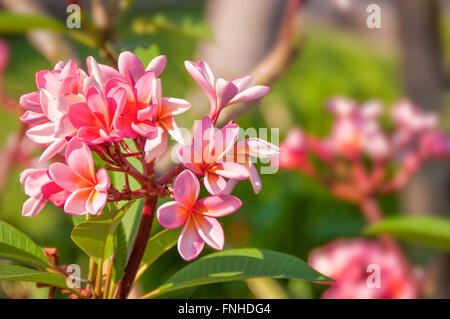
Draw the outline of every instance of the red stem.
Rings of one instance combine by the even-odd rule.
[[[135,278],[145,250],[150,233],[154,217],[157,200],[157,196],[148,196],[145,201],[141,216],[141,220],[134,245],[128,262],[125,270],[125,274],[121,281],[118,284],[117,299],[125,299],[128,295]]]

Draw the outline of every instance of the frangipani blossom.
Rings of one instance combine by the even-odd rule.
[[[307,162],[308,152],[308,148],[307,137],[303,130],[297,127],[290,129],[287,135],[285,140],[280,144],[281,151],[278,160],[279,167],[287,169],[299,169],[304,166]]]
[[[195,80],[206,93],[210,101],[211,109],[209,117],[214,121],[217,119],[222,109],[230,105],[241,102],[253,101],[260,98],[268,93],[269,87],[260,85],[250,86],[252,82],[253,78],[250,76],[235,77],[227,81],[221,78],[216,79],[211,69],[207,63],[203,61],[198,61],[197,63],[190,61],[185,61],[185,67],[194,80]]]
[[[152,82],[152,88],[153,108],[149,112],[153,121],[158,127],[158,131],[157,135],[154,139],[148,138],[145,147],[147,163],[155,159],[159,159],[166,151],[168,138],[167,134],[170,134],[178,143],[185,144],[180,130],[175,120],[174,116],[186,112],[191,106],[189,102],[183,99],[162,97],[161,79],[155,78]]]
[[[338,97],[329,101],[327,109],[337,117],[333,125],[331,135],[328,140],[329,144],[334,150],[338,154],[345,157],[354,158],[359,155],[364,151],[370,156],[377,159],[385,158],[390,153],[390,147],[387,139],[376,120],[382,111],[382,105],[376,102],[369,102],[361,106],[359,106],[354,102],[347,99]]]
[[[322,248],[314,250],[309,257],[308,264],[315,269],[325,275],[334,279],[335,281],[327,291],[323,294],[322,298],[330,299],[402,299],[417,298],[417,286],[402,262],[394,252],[382,248],[379,244],[361,239],[355,239],[351,240],[338,240]],[[371,265],[377,265],[379,268],[378,288],[369,286],[370,275],[374,276],[374,269],[368,268]]]
[[[68,115],[69,105],[73,103],[83,101],[83,97],[78,95],[78,91],[81,86],[81,77],[83,72],[79,70],[75,63],[71,60],[67,63],[59,62],[52,71],[47,70],[41,71],[36,74],[36,81],[39,91],[23,95],[20,99],[20,104],[27,110],[21,118],[23,122],[32,126],[27,132],[27,136],[36,143],[47,145],[47,148],[40,157],[40,161],[45,161],[53,157],[54,155],[63,151],[69,139],[75,135],[76,130],[70,121]]]
[[[86,93],[86,102],[72,104],[69,109],[69,115],[71,123],[78,129],[77,136],[82,139],[87,143],[92,144],[100,144],[106,142],[116,142],[124,138],[121,132],[116,126],[117,120],[125,107],[126,99],[126,94],[125,90],[120,88],[116,90],[113,95],[106,96],[101,90],[94,86],[91,86]]]
[[[227,186],[226,178],[237,180],[247,179],[250,175],[246,166],[242,164],[227,160],[234,160],[233,156],[227,156],[233,149],[239,133],[239,125],[231,123],[216,131],[213,123],[209,117],[205,117],[198,122],[194,129],[193,141],[191,146],[183,145],[178,150],[178,154],[180,159],[184,166],[198,175],[204,175],[203,181],[206,188],[211,195],[217,195],[223,192]]]
[[[249,178],[255,194],[258,194],[262,188],[262,183],[256,168],[253,163],[252,158],[257,158],[269,161],[274,158],[280,153],[280,149],[273,144],[258,138],[248,138],[237,143],[232,152],[232,155],[238,163],[241,163],[246,166],[249,172]],[[230,193],[239,180],[229,180],[227,188],[227,193]]]
[[[95,215],[99,214],[106,204],[110,182],[108,174],[105,169],[101,168],[96,174],[95,172],[94,161],[90,150],[87,144],[76,138],[69,142],[66,152],[66,161],[67,165],[62,163],[52,163],[49,169],[49,174],[56,184],[71,194],[65,202],[64,211],[69,214],[78,215],[90,214]]]
[[[63,207],[66,199],[70,194],[57,185],[50,177],[47,169],[25,169],[20,175],[20,181],[24,186],[24,190],[26,195],[31,197],[24,203],[22,211],[22,216],[33,217],[37,215],[44,207],[48,200],[58,207]]]
[[[175,200],[164,204],[159,207],[157,213],[157,218],[159,222],[164,228],[173,229],[185,225],[178,240],[178,250],[182,258],[188,261],[196,258],[202,251],[206,242],[212,249],[222,250],[225,242],[223,228],[216,218],[228,215],[234,212],[240,208],[242,204],[240,200],[234,196],[228,195],[209,196],[198,200],[200,189],[200,184],[198,180],[190,170],[185,170],[178,175],[174,183],[174,196]]]

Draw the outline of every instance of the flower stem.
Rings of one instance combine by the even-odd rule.
[[[121,299],[127,298],[135,278],[144,253],[150,233],[154,217],[158,196],[147,196],[143,208],[139,227],[134,245],[128,262],[125,269],[125,275],[118,284],[118,290],[116,298]]]
[[[97,272],[95,286],[95,294],[96,298],[101,298],[101,291],[103,278],[103,258],[100,258],[98,262],[97,268]]]

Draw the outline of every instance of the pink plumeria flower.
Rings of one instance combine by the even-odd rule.
[[[206,242],[212,249],[223,250],[225,240],[223,230],[221,225],[216,218],[228,215],[239,209],[242,205],[241,201],[236,197],[228,195],[209,196],[198,200],[200,190],[200,186],[199,182],[193,173],[189,170],[185,170],[178,175],[174,183],[174,194],[175,200],[164,204],[159,207],[157,211],[157,218],[160,224],[165,228],[174,229],[184,225],[182,232],[178,240],[178,250],[182,258],[188,261],[196,258],[202,251]]]
[[[390,151],[390,146],[386,137],[377,122],[378,117],[382,111],[382,105],[375,101],[359,106],[354,102],[344,98],[338,97],[329,101],[327,106],[328,110],[336,116],[331,135],[327,142],[328,142],[335,152],[345,157],[353,158],[360,155],[364,151],[371,157],[378,159],[382,159],[389,155]]]
[[[198,175],[204,175],[203,181],[206,188],[211,195],[217,195],[223,192],[227,186],[227,182],[225,178],[236,180],[240,180],[249,178],[249,172],[245,165],[231,161],[224,161],[231,159],[226,156],[233,149],[239,133],[239,126],[233,123],[229,123],[221,129],[216,131],[213,123],[209,117],[205,117],[198,122],[194,129],[193,141],[191,146],[184,145],[178,148],[178,153],[179,157],[184,166]]]
[[[8,64],[9,60],[9,49],[8,45],[6,41],[2,39],[0,39],[0,78],[2,75],[4,70]]]
[[[63,207],[66,200],[69,195],[69,193],[57,185],[50,177],[47,169],[25,169],[20,176],[20,181],[24,186],[25,194],[31,197],[24,203],[21,216],[32,217],[36,216],[44,207],[48,200],[58,207]]]
[[[280,149],[273,144],[258,138],[249,138],[238,142],[232,151],[231,156],[239,163],[243,164],[249,170],[249,178],[255,194],[258,194],[262,188],[262,183],[257,170],[253,162],[252,158],[257,158],[269,161],[280,154]],[[226,193],[230,193],[237,184],[238,180],[233,179],[228,182]]]
[[[23,122],[32,126],[27,132],[27,136],[36,143],[47,145],[47,149],[41,154],[40,161],[45,161],[51,158],[56,154],[62,152],[67,144],[68,140],[75,135],[76,129],[71,123],[68,116],[69,105],[73,103],[82,101],[85,99],[77,93],[81,85],[81,73],[76,64],[71,60],[67,63],[59,62],[52,71],[47,70],[41,71],[36,74],[36,81],[39,91],[23,95],[20,99],[21,105],[27,110],[21,118]]]
[[[423,159],[450,158],[450,137],[439,131],[429,131],[431,132],[426,132],[421,135],[419,141],[419,151],[420,155]]]
[[[110,186],[110,180],[108,174],[105,169],[101,168],[96,174],[95,172],[94,161],[89,147],[81,140],[74,138],[69,143],[66,150],[66,161],[67,165],[62,163],[52,163],[49,169],[49,174],[56,184],[68,192],[70,192],[70,195],[65,202],[64,211],[69,214],[76,215],[81,215],[90,214],[95,215],[99,214],[104,207],[107,201],[108,190]]]
[[[122,140],[124,137],[116,125],[117,121],[125,106],[126,100],[126,93],[124,89],[120,88],[115,90],[114,94],[107,96],[100,89],[95,86],[91,86],[86,93],[86,101],[70,105],[69,110],[69,115],[71,123],[77,128],[77,136],[89,144],[100,144],[106,142],[116,142]]]
[[[209,99],[211,107],[210,118],[215,122],[222,109],[230,105],[241,102],[253,101],[260,98],[268,93],[269,87],[260,85],[250,86],[252,82],[253,78],[250,76],[235,77],[227,81],[221,78],[215,79],[213,72],[207,63],[203,61],[198,61],[197,63],[190,61],[185,61],[185,68],[192,77],[206,93]]]
[[[338,240],[322,248],[317,249],[312,252],[307,263],[313,268],[327,276],[333,278],[335,281],[327,291],[323,294],[322,298],[330,299],[402,299],[417,298],[417,286],[414,280],[406,269],[404,265],[393,252],[384,249],[377,243],[359,239],[351,240]],[[377,289],[373,288],[368,285],[368,276],[372,274],[374,270],[368,271],[368,266],[374,264],[380,267],[380,285]]]
[[[167,148],[168,134],[170,134],[179,144],[185,144],[183,137],[174,117],[187,111],[191,106],[189,102],[183,99],[162,97],[161,80],[157,78],[154,78],[152,84],[153,93],[152,91],[153,103],[152,108],[146,117],[150,115],[153,121],[158,127],[158,132],[156,138],[148,138],[145,146],[146,158],[147,162],[158,159],[165,153]]]
[[[402,128],[410,131],[415,133],[436,128],[438,124],[438,118],[436,113],[430,112],[425,112],[419,107],[415,105],[408,100],[404,99],[398,102],[393,106],[392,111],[392,117],[395,123]]]
[[[296,127],[290,130],[287,135],[285,140],[280,144],[281,152],[279,158],[279,167],[287,169],[292,169],[296,170],[301,168],[307,162],[308,150],[308,146],[306,134],[304,133],[302,129]]]

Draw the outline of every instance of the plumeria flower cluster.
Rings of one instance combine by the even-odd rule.
[[[406,99],[398,101],[391,109],[391,116],[393,129],[389,132],[380,126],[379,119],[383,112],[383,107],[381,103],[372,101],[359,105],[354,101],[338,96],[327,103],[327,108],[333,115],[335,119],[329,135],[321,139],[305,132],[299,127],[293,128],[288,134],[285,140],[280,146],[282,150],[278,159],[277,165],[282,168],[293,170],[297,170],[314,177],[331,189],[336,196],[350,201],[357,202],[367,195],[398,191],[407,183],[413,174],[426,162],[435,159],[450,159],[450,137],[438,129],[437,115],[431,112],[426,112]],[[319,169],[317,161],[324,163],[327,171],[322,173]],[[393,176],[387,173],[392,166],[396,168]]]
[[[235,103],[249,101],[260,98],[268,92],[269,88],[264,86],[250,86],[252,79],[248,76],[229,80],[215,79],[210,67],[204,61],[196,62],[185,61],[186,69],[206,92],[211,102],[211,113],[196,123],[192,143],[186,143],[175,120],[176,116],[189,110],[191,106],[187,100],[163,96],[160,75],[166,66],[166,56],[157,56],[145,67],[138,57],[127,51],[118,56],[118,68],[100,64],[92,57],[86,58],[87,72],[77,66],[74,61],[59,62],[54,69],[36,72],[37,91],[22,96],[19,103],[27,110],[20,119],[29,126],[26,135],[43,149],[37,168],[26,169],[19,178],[30,198],[24,203],[22,215],[32,217],[39,213],[48,201],[61,208],[67,213],[73,215],[100,214],[106,203],[152,197],[170,197],[175,200],[164,204],[157,210],[157,217],[161,225],[166,228],[184,227],[179,238],[178,249],[184,259],[191,260],[199,255],[205,243],[215,249],[224,249],[224,232],[216,218],[230,214],[241,208],[242,202],[231,193],[238,180],[250,179],[256,194],[261,190],[261,182],[251,158],[274,158],[280,153],[277,146],[255,137],[238,142],[239,126],[232,121],[219,130],[214,127],[222,109]],[[167,151],[169,136],[178,144],[179,165],[156,177],[153,166]],[[111,182],[108,171],[123,173],[126,187],[119,191]],[[211,196],[198,199],[202,183]],[[129,177],[135,179],[141,188],[131,190]],[[137,168],[131,163],[130,158],[135,158],[141,163]],[[94,161],[93,152],[97,155]]]
[[[352,239],[350,240],[338,240],[320,248],[314,250],[309,257],[308,264],[317,270],[335,280],[322,296],[322,298],[329,299],[413,299],[418,297],[417,284],[412,278],[409,271],[398,257],[390,251],[383,248],[378,243],[361,239]]]

